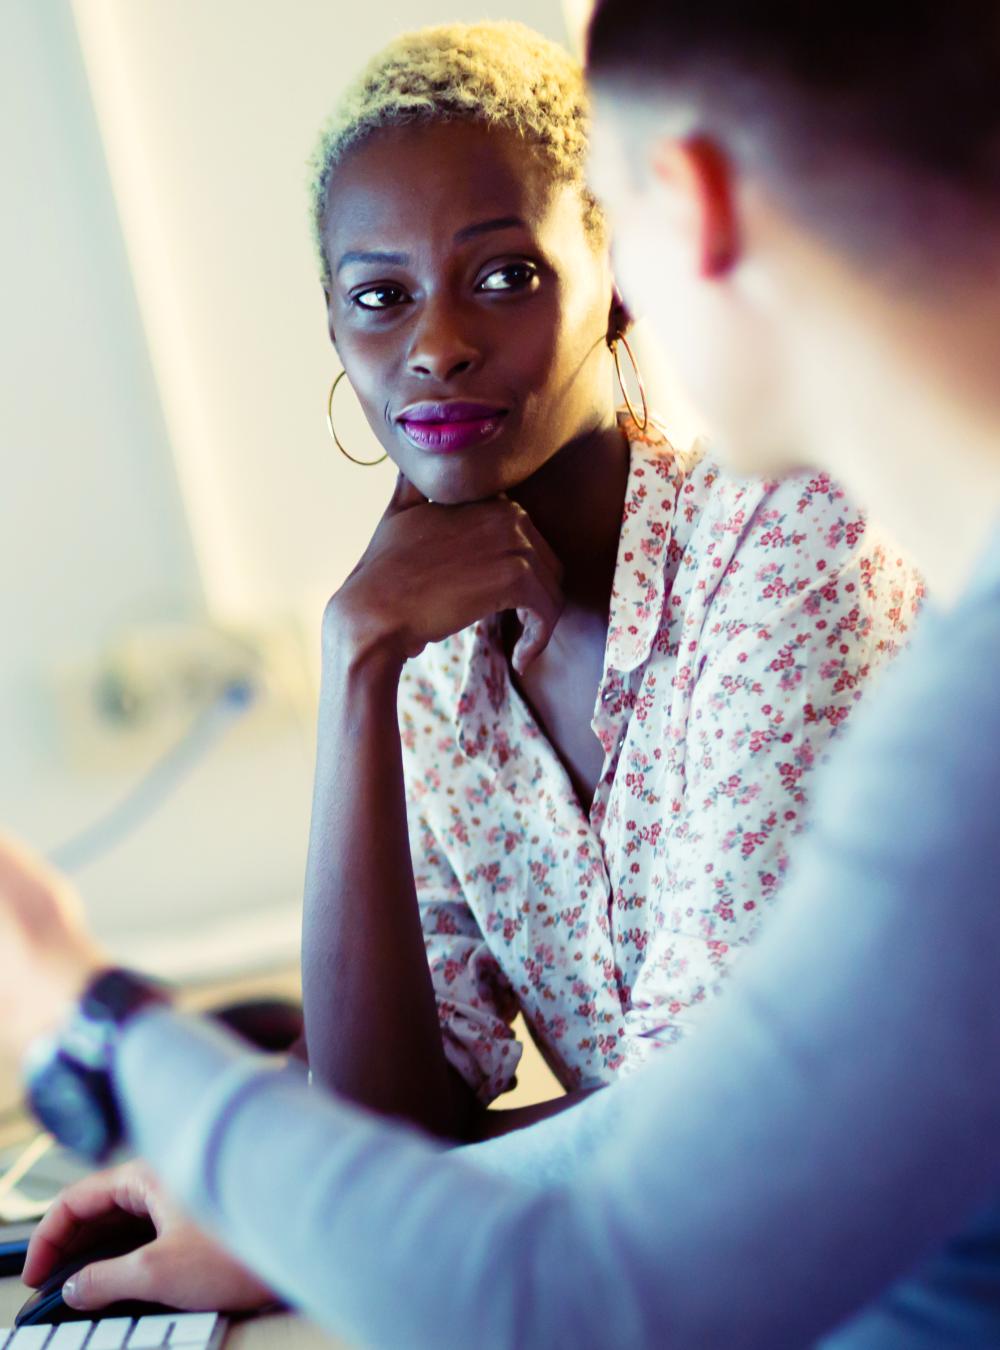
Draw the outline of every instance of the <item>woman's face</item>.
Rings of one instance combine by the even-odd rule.
[[[332,279],[327,299],[331,337],[372,428],[391,458],[420,491],[436,502],[455,503],[489,497],[522,483],[568,442],[608,424],[614,415],[607,340],[613,290],[607,254],[587,233],[579,191],[558,182],[516,134],[471,123],[453,122],[381,130],[350,152],[332,177],[323,241]]]

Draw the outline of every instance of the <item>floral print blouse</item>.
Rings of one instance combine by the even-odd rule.
[[[812,776],[871,680],[903,645],[923,593],[919,578],[824,473],[800,474],[776,484],[737,479],[699,452],[677,453],[655,427],[643,433],[623,414],[630,464],[604,663],[592,724],[606,755],[590,812],[581,807],[561,761],[511,682],[496,620],[484,621],[430,648],[405,666],[399,702],[413,867],[446,1053],[484,1104],[512,1087],[521,1050],[510,1025],[520,1011],[547,1061],[566,1089],[598,1085],[640,1064],[655,1047],[672,1045],[688,1029],[699,1005],[713,996],[778,899],[790,839],[807,820]]]

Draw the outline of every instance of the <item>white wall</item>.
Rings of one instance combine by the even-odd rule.
[[[306,162],[320,126],[345,82],[388,38],[405,27],[482,14],[482,3],[455,0],[364,4],[223,0],[77,0],[74,6],[108,149],[112,176],[135,263],[139,297],[172,429],[181,477],[210,597],[217,608],[238,613],[315,590],[326,592],[355,560],[391,481],[390,468],[368,473],[338,457],[323,425],[325,397],[334,370],[307,221]],[[559,0],[504,0],[494,8],[558,36],[563,29]],[[370,432],[347,419],[345,425],[363,447]],[[349,419],[350,393],[337,411]]]
[[[0,10],[3,313],[0,359],[0,746],[0,820],[44,848],[71,834],[117,799],[135,774],[85,772],[67,761],[48,689],[53,669],[67,657],[84,656],[121,625],[213,609],[234,614],[301,609],[317,625],[321,603],[356,559],[392,480],[339,462],[325,438],[323,403],[332,367],[305,220],[305,159],[318,125],[347,78],[380,43],[403,26],[482,13],[475,2],[346,5],[322,0],[5,0]],[[170,929],[206,949],[212,926],[228,916],[282,911],[291,921],[262,941],[291,942],[305,850],[312,748],[309,727],[277,737],[236,736],[207,762],[142,833],[81,877],[96,927],[118,942]],[[558,0],[505,0],[496,8],[557,36],[562,28]]]

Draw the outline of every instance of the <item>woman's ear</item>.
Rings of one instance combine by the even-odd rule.
[[[618,337],[628,332],[633,322],[633,317],[617,288],[613,290],[608,322],[607,341],[609,345]]]

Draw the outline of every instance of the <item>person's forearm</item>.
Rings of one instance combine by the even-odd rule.
[[[317,765],[305,899],[302,964],[306,1034],[310,1067],[319,1082],[381,1113],[407,1118],[436,1134],[462,1138],[467,1128],[444,1054],[419,917],[408,841],[403,773],[396,704],[401,664],[391,656],[359,650],[360,644],[334,630],[327,640],[320,708]]]
[[[472,1165],[477,1149],[446,1151],[304,1088],[293,1076],[262,1073],[219,1033],[160,1010],[140,1014],[123,1038],[116,1082],[134,1142],[199,1214],[274,1285],[326,1325],[359,1344],[429,1348],[578,1345],[777,1347],[809,1345],[948,1236],[996,1189],[1000,1175],[1000,1003],[996,991],[997,922],[994,890],[983,880],[1000,874],[1000,837],[996,830],[998,716],[989,658],[1000,642],[1000,625],[991,611],[960,627],[924,633],[924,652],[947,653],[946,667],[916,665],[871,712],[832,768],[813,832],[803,840],[783,908],[722,999],[705,1009],[699,1031],[634,1077],[538,1129],[596,1124],[602,1135],[577,1179],[529,1188]]]
[[[476,1113],[472,1128],[475,1142],[493,1140],[559,1115],[583,1102],[599,1089],[587,1089],[564,1094],[555,1098],[523,1107],[487,1110]]]

